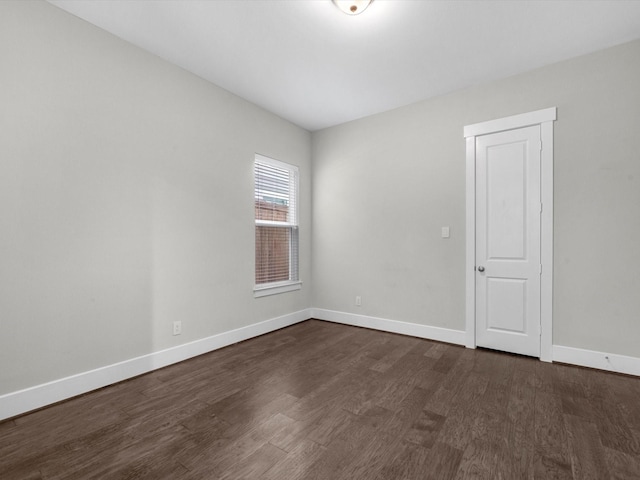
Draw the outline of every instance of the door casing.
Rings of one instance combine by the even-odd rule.
[[[557,113],[556,107],[549,108],[470,125],[464,127],[464,136],[466,140],[466,259],[465,263],[466,273],[466,348],[476,348],[476,280],[476,253],[476,150],[476,137],[534,125],[540,125],[542,146],[541,157],[541,200],[542,204],[541,225],[541,262],[542,266],[540,292],[541,298],[540,313],[541,317],[540,332],[540,360],[552,362],[552,345],[553,257],[553,123],[556,119]]]

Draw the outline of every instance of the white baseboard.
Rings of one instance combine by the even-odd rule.
[[[322,309],[311,308],[312,317],[317,319],[354,326],[363,327],[388,332],[401,334],[460,345],[465,345],[465,331],[423,325],[412,323],[362,315],[348,313]]]
[[[589,350],[565,346],[553,345],[553,361],[571,364],[609,371],[631,375],[640,376],[640,358]]]
[[[313,308],[303,310],[195,341],[82,373],[0,396],[0,421],[134,377],[229,345],[280,329],[311,318],[338,323],[461,345],[465,345],[465,332],[462,331],[329,310]],[[640,358],[563,346],[554,345],[552,354],[555,361],[631,375],[640,376]]]
[[[57,380],[0,396],[0,421],[9,418],[122,381],[190,358],[306,320],[311,317],[311,308],[264,321],[174,347]]]
[[[312,317],[321,320],[412,336],[455,344],[465,345],[466,332],[462,331],[379,318],[324,309],[312,308],[311,313]],[[640,376],[640,358],[563,346],[553,345],[552,350],[552,361],[587,367],[631,375]]]

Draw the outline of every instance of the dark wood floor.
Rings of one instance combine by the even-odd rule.
[[[484,479],[640,479],[640,379],[556,364],[496,352],[476,350],[392,334],[312,320],[208,354],[0,424],[0,479],[117,479],[122,478],[306,480],[384,480],[477,478]]]

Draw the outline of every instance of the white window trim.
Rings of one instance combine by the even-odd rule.
[[[254,161],[261,161],[283,169],[291,170],[295,170],[296,174],[296,184],[292,186],[295,191],[296,200],[293,207],[295,210],[293,214],[295,220],[294,224],[287,222],[259,220],[254,221],[255,226],[265,226],[299,229],[299,219],[298,214],[299,210],[299,167],[295,165],[282,162],[266,156],[256,153]],[[273,295],[299,290],[302,288],[302,280],[291,280],[255,285],[253,289],[254,298],[258,298]],[[299,256],[295,262],[290,262],[290,268],[298,268],[297,273],[299,277]],[[299,235],[297,249],[299,254]]]
[[[297,290],[300,290],[302,286],[302,281],[295,281],[291,282],[287,281],[288,282],[281,282],[266,284],[263,286],[256,286],[253,290],[254,294],[254,298],[258,298]]]

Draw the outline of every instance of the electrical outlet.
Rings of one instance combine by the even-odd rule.
[[[355,298],[355,302],[356,306],[360,306],[362,305],[362,301],[361,296],[356,296]]]
[[[182,330],[181,321],[174,321],[173,324],[173,335],[180,335]]]

